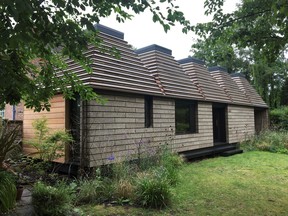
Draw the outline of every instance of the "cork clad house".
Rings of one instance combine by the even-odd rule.
[[[238,74],[231,76],[223,68],[217,67],[207,69],[203,61],[191,57],[180,60],[175,60],[171,50],[157,45],[152,45],[133,51],[124,39],[123,33],[98,24],[99,35],[103,41],[102,47],[106,49],[115,48],[119,53],[119,57],[104,53],[92,46],[84,54],[92,60],[92,74],[87,74],[83,68],[71,60],[67,60],[68,70],[78,75],[85,84],[90,86],[108,101],[103,105],[99,104],[94,101],[82,101],[80,97],[72,101],[64,100],[61,94],[55,96],[51,101],[51,112],[34,113],[29,109],[24,109],[24,141],[33,137],[33,131],[32,124],[33,120],[46,115],[50,129],[63,129],[70,130],[75,141],[72,147],[67,147],[65,154],[65,163],[84,163],[88,168],[112,162],[109,158],[120,160],[127,158],[127,154],[135,154],[141,148],[151,149],[163,144],[168,145],[173,151],[184,154],[189,157],[235,149],[237,143],[262,130],[267,126],[267,106],[245,78]],[[29,146],[25,145],[26,151]]]

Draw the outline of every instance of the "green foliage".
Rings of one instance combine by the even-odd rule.
[[[189,21],[185,19],[184,15],[175,4],[176,0],[146,1],[125,1],[127,0],[97,1],[86,0],[78,1],[71,1],[67,2],[62,0],[45,1],[29,0],[22,0],[20,1],[0,1],[0,8],[1,14],[0,21],[0,27],[1,31],[0,38],[0,72],[1,76],[0,85],[0,95],[1,107],[6,103],[17,104],[21,99],[25,99],[25,106],[40,111],[43,109],[49,109],[49,99],[57,92],[63,92],[65,97],[70,99],[75,97],[73,93],[77,92],[84,99],[89,100],[94,99],[101,103],[102,99],[92,89],[84,85],[75,74],[65,70],[67,67],[63,60],[68,57],[74,60],[87,70],[87,74],[91,72],[91,68],[89,68],[90,60],[86,58],[83,51],[87,50],[89,43],[108,53],[110,51],[103,47],[95,29],[93,24],[99,23],[101,18],[107,17],[114,13],[116,14],[116,18],[119,22],[123,22],[127,19],[131,19],[134,16],[129,12],[138,14],[147,10],[151,12],[154,22],[159,22],[166,32],[176,22],[180,23],[183,27],[183,32],[187,32],[191,28]],[[57,77],[57,72],[60,70],[63,74],[59,80]]]
[[[119,181],[115,181],[114,186],[115,190],[114,193],[114,197],[121,205],[124,201],[129,202],[133,200],[134,200],[135,196],[135,188],[133,180],[129,179],[120,179]]]
[[[251,140],[243,142],[241,145],[245,150],[250,151],[256,150],[263,151],[267,151],[275,153],[281,153],[288,154],[288,132],[286,131],[266,131],[259,134],[261,135],[254,136]]]
[[[215,39],[220,37],[227,40],[228,44],[234,44],[239,48],[253,47],[270,62],[274,62],[285,47],[288,41],[286,37],[288,27],[286,22],[284,22],[288,13],[287,6],[287,2],[283,0],[256,0],[252,1],[248,0],[242,0],[238,7],[234,12],[225,14],[222,8],[223,4],[223,0],[219,1],[213,1],[205,0],[205,6],[206,10],[205,15],[213,15],[213,21],[209,23],[196,25],[194,29],[197,34],[203,37],[208,36]]]
[[[72,207],[73,207],[72,203],[75,198],[74,196],[75,192],[75,185],[68,185],[64,182],[61,182],[54,186],[53,187],[45,184],[41,182],[37,182],[34,186],[33,188],[32,197],[32,203],[35,211],[37,215],[41,216],[42,215],[49,215],[54,216],[61,215],[71,215]]]
[[[162,208],[170,204],[170,201],[172,196],[171,187],[176,185],[179,181],[179,169],[183,163],[183,159],[178,155],[172,152],[165,146],[161,146],[153,154],[149,151],[141,151],[136,160],[134,161],[125,161],[121,163],[115,163],[112,168],[114,180],[115,190],[114,196],[120,204],[124,201],[128,202],[133,200],[138,204],[146,207],[157,208]]]
[[[16,195],[17,191],[16,190],[16,186],[14,178],[11,175],[11,174],[5,171],[1,171],[0,169],[0,212],[4,213],[10,210],[14,207],[16,200]]]
[[[278,130],[288,130],[288,106],[284,106],[279,108],[271,110],[270,113],[270,119],[272,128]]]
[[[73,139],[71,135],[65,131],[56,131],[51,134],[49,134],[49,129],[47,126],[47,120],[46,118],[42,118],[40,119],[36,119],[32,124],[35,131],[36,140],[30,141],[30,144],[37,149],[40,159],[44,160],[45,161],[52,161],[61,157],[65,148],[65,144],[67,144],[73,141]]]
[[[281,89],[281,105],[286,106],[284,105],[288,106],[288,77],[286,77],[285,81]]]
[[[161,208],[165,207],[169,205],[171,201],[172,195],[171,189],[169,183],[166,179],[167,178],[162,178],[163,176],[161,172],[161,170],[159,174],[159,170],[156,169],[152,172],[139,174],[137,179],[136,182],[136,202],[141,205],[145,207],[156,208]]]
[[[179,181],[179,168],[183,165],[184,161],[182,157],[174,153],[172,153],[169,151],[165,151],[162,156],[160,165],[161,164],[160,169],[162,165],[162,173],[163,171],[162,177],[166,179],[169,183],[171,186],[176,185]]]
[[[90,179],[92,180],[87,179],[81,180],[78,188],[79,192],[77,193],[76,204],[93,203],[101,203],[107,200],[111,199],[113,191],[113,186],[111,180],[107,179],[101,180],[103,179],[99,179],[95,178],[97,179]]]
[[[198,24],[193,28],[200,38],[192,47],[195,57],[205,60],[206,64],[209,66],[219,65],[227,68],[229,73],[236,72],[242,72],[255,88],[269,106],[273,108],[278,107],[281,101],[281,89],[283,89],[284,81],[287,77],[287,63],[285,55],[286,46],[288,42],[286,35],[288,27],[286,22],[282,22],[286,19],[287,11],[287,3],[282,0],[272,1],[274,0],[264,0],[266,1],[256,0],[252,1],[248,0],[242,0],[234,12],[225,14],[222,9],[223,1],[205,1],[206,15],[213,15],[213,22]]]
[[[141,208],[130,206],[114,206],[108,207],[105,205],[86,205],[80,207],[86,215],[94,216],[105,215],[117,215],[121,216],[132,215],[163,216],[174,215],[176,216],[197,215],[235,215],[239,216],[256,215],[285,215],[287,210],[288,201],[287,172],[288,159],[287,155],[256,151],[251,151],[229,157],[217,157],[186,164],[180,168],[181,182],[173,190],[174,196],[171,201],[172,205],[162,210]]]
[[[109,201],[113,203],[122,204],[136,203],[145,207],[162,208],[170,204],[171,196],[172,198],[171,188],[179,182],[179,169],[183,163],[183,159],[176,154],[171,152],[166,146],[162,146],[155,149],[149,148],[145,149],[146,145],[142,142],[137,143],[138,149],[137,153],[134,155],[129,155],[125,161],[121,162],[116,162],[108,165],[101,169],[97,169],[92,179],[85,179],[80,181],[79,186],[79,191],[77,195],[77,204],[92,203],[102,203],[105,201]],[[110,156],[109,160],[115,160],[114,156]],[[170,141],[171,137],[167,137],[168,141]]]
[[[9,127],[9,122],[2,122],[2,119],[0,122],[0,165],[1,168],[3,162],[14,150],[19,149],[20,149],[20,145],[19,142],[16,141],[19,133],[19,128],[18,126],[14,127]]]

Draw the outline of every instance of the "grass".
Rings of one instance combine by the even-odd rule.
[[[243,154],[225,158],[221,157],[209,159],[184,165],[181,169],[181,182],[177,185],[173,191],[176,195],[172,201],[172,206],[164,210],[152,210],[133,207],[121,206],[87,205],[81,207],[85,214],[94,215],[193,215],[287,215],[288,205],[288,159],[287,155],[266,152],[252,151]]]

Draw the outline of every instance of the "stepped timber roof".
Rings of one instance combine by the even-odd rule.
[[[120,32],[99,24],[94,26],[100,31],[98,35],[102,41],[101,47],[97,48],[90,46],[85,54],[91,60],[92,64],[90,65],[92,69],[92,73],[88,73],[79,65],[77,65],[73,60],[67,61],[70,71],[77,73],[78,77],[86,84],[95,88],[120,91],[156,95],[163,95],[158,86],[157,86],[153,77],[148,70],[143,64],[135,52],[131,48],[126,41],[123,40],[124,34]]]
[[[209,68],[209,73],[203,61],[191,57],[176,61],[172,55],[172,51],[166,48],[156,45],[149,46],[133,51],[131,47],[124,39],[124,33],[118,31],[99,24],[94,27],[99,31],[98,35],[102,41],[101,45],[97,48],[91,45],[84,54],[91,60],[92,73],[87,73],[83,67],[72,60],[67,59],[68,68],[66,72],[72,72],[76,74],[83,83],[97,89],[102,89],[166,97],[187,99],[249,106],[264,107],[268,107],[261,98],[245,78],[231,77],[223,68],[217,67]],[[59,77],[61,77],[62,72],[59,72]],[[115,56],[115,49],[117,53]]]
[[[237,73],[233,73],[235,74],[231,74],[232,79],[236,82],[239,88],[245,95],[253,106],[262,107],[267,107],[267,105],[256,91],[250,84],[247,80],[243,74]]]
[[[185,72],[189,77],[193,84],[197,86],[197,87],[201,93],[205,100],[217,102],[228,103],[232,103],[233,101],[225,94],[224,89],[219,87],[219,86],[208,70],[205,66],[205,62],[194,58],[193,57],[189,57],[178,61],[181,65],[183,68]]]
[[[232,102],[233,104],[246,105],[252,105],[251,103],[244,94],[239,88],[235,81],[233,81],[231,77],[224,68],[216,66],[217,67],[212,67],[208,68],[211,74],[217,82],[220,87],[221,87]]]
[[[178,62],[176,61],[172,55],[172,51],[163,47],[156,45],[152,45],[135,51],[137,53],[144,64],[149,70],[155,79],[160,81],[166,96],[182,98],[204,100],[202,95],[196,86],[191,83],[188,75],[184,73]]]

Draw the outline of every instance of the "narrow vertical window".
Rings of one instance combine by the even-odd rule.
[[[145,96],[145,105],[144,109],[145,113],[145,126],[146,128],[153,127],[153,97],[151,96]]]

